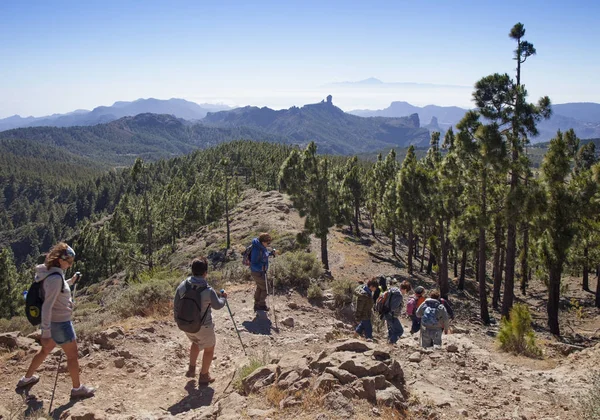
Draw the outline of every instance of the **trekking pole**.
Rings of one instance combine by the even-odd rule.
[[[48,415],[51,415],[52,407],[55,394],[60,367],[62,360],[63,352],[60,353],[60,354],[58,363],[56,373],[55,381],[52,393],[52,395],[49,407]]]
[[[245,347],[241,338],[241,336],[238,329],[228,302],[227,298],[225,298],[225,302],[229,313],[233,323],[244,352],[245,355],[247,355],[245,348]],[[219,292],[222,294],[224,293],[224,289],[223,289]]]
[[[275,301],[274,297],[275,293],[275,289],[273,286],[272,291],[271,300],[271,304],[273,311],[274,318],[275,322],[275,326],[276,330],[280,330],[278,328],[276,311],[275,306]],[[267,273],[265,270],[265,281],[267,289],[267,296],[269,296],[268,287]]]

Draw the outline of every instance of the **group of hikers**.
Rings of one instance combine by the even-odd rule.
[[[53,247],[46,256],[44,263],[37,266],[35,278],[27,296],[26,313],[32,324],[41,326],[41,347],[34,357],[25,375],[18,381],[17,389],[30,387],[40,381],[36,371],[57,344],[61,346],[67,358],[67,367],[72,381],[71,398],[86,398],[94,396],[95,388],[80,383],[77,340],[72,320],[73,304],[71,288],[81,277],[79,272],[67,281],[64,274],[74,263],[76,252],[65,243],[61,242]],[[198,378],[198,386],[207,386],[215,380],[210,374],[210,367],[213,359],[216,341],[211,309],[219,310],[228,305],[225,290],[216,291],[207,283],[208,262],[205,257],[198,257],[191,262],[191,275],[181,282],[175,292],[173,305],[175,322],[191,342],[187,377],[195,378],[198,355],[203,351],[201,367]],[[412,291],[409,281],[403,281],[399,288],[387,286],[385,277],[376,277],[357,287],[355,305],[356,335],[363,335],[368,341],[373,339],[372,315],[376,315],[386,322],[388,330],[388,342],[394,344],[404,335],[404,329],[399,319],[404,305],[404,299]],[[421,332],[421,344],[424,348],[442,344],[442,332],[449,333],[449,321],[453,316],[452,309],[447,301],[440,298],[439,291],[433,290],[426,299],[424,287],[418,285],[406,306],[406,312],[412,322],[410,333]],[[254,296],[254,311],[269,311],[267,304],[270,284],[267,278],[270,257],[275,255],[276,249],[269,249],[273,238],[267,233],[261,233],[243,253],[243,263],[249,266],[256,288]]]
[[[371,278],[366,284],[358,286],[355,292],[356,297],[354,317],[358,324],[355,329],[355,336],[363,336],[368,340],[373,340],[372,316],[376,316],[385,321],[388,332],[388,343],[395,344],[404,333],[404,329],[399,319],[404,308],[405,297],[409,296],[412,289],[411,283],[405,280],[400,284],[400,288],[387,286],[387,279],[383,276]],[[441,298],[439,290],[434,290],[429,293],[429,297],[425,297],[425,290],[421,285],[414,289],[414,294],[408,298],[408,302],[406,306],[406,315],[412,321],[410,333],[414,334],[420,331],[420,338],[421,346],[425,348],[442,345],[442,332],[449,334],[450,320],[454,318],[454,312],[448,300]]]

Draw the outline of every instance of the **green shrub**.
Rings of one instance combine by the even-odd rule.
[[[175,288],[171,281],[155,279],[151,281],[132,285],[121,293],[115,301],[111,305],[111,310],[122,317],[139,316],[147,316],[156,313],[166,313],[171,309]]]
[[[318,278],[323,274],[323,269],[320,263],[317,259],[314,254],[300,251],[288,253],[274,259],[269,269],[269,276],[274,283],[275,287],[280,289],[295,288],[302,292],[306,292],[310,285],[310,280]]]
[[[358,284],[354,281],[350,279],[344,278],[339,279],[335,279],[332,283],[332,291],[334,299],[334,302],[337,307],[343,307],[353,302],[354,292]]]
[[[81,319],[77,318],[74,323],[74,327],[78,338],[80,341],[91,338],[96,334],[104,330],[113,323],[117,322],[120,318],[116,313],[108,312],[101,312],[88,316],[84,317]]]
[[[581,409],[582,419],[587,420],[600,419],[600,373],[596,373],[591,376],[591,387],[586,393],[579,396],[579,401]]]
[[[310,284],[310,285],[307,292],[307,296],[309,300],[322,300],[323,298],[323,291],[319,285],[315,282],[314,282]]]
[[[36,327],[31,325],[27,318],[24,316],[16,316],[9,319],[0,318],[0,333],[19,331],[24,335],[26,335],[36,331]]]
[[[501,349],[518,354],[522,354],[531,357],[540,357],[542,353],[540,348],[536,345],[534,332],[531,325],[531,315],[527,306],[523,304],[515,304],[510,312],[510,320],[503,318],[501,322],[501,327],[498,335],[498,339]]]

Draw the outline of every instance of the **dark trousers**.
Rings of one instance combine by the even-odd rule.
[[[258,307],[262,307],[266,306],[267,293],[266,282],[266,272],[251,272],[251,275],[254,280],[256,284],[256,288],[254,298],[254,305]]]
[[[420,318],[415,315],[410,315],[410,317],[412,321],[411,329],[411,333],[413,334],[420,331],[421,325],[421,318]]]
[[[370,319],[366,320],[362,320],[358,325],[354,331],[360,335],[364,332],[365,338],[369,339],[373,339],[372,332],[372,324]]]

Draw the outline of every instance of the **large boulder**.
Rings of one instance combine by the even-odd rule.
[[[17,331],[16,332],[12,332],[4,333],[0,334],[0,345],[4,346],[10,349],[12,349],[18,347],[18,339],[21,335],[21,333]]]
[[[339,380],[342,385],[344,385],[353,382],[357,379],[357,376],[356,376],[349,372],[348,371],[333,367],[327,367],[325,370],[326,373],[330,373],[331,374]]]
[[[273,364],[258,368],[248,376],[242,380],[242,384],[244,389],[245,394],[248,395],[253,392],[255,392],[262,388],[274,383],[276,378],[279,373],[279,366],[274,364]]]
[[[351,417],[354,413],[353,405],[350,400],[346,397],[339,391],[335,391],[328,394],[324,399],[324,407],[331,411],[336,412],[337,416],[336,418],[347,418]]]
[[[313,386],[313,389],[322,391],[327,392],[333,389],[337,385],[339,384],[339,380],[332,375],[333,374],[325,373],[318,377]]]
[[[333,350],[335,352],[365,352],[373,349],[364,342],[354,339],[349,339],[335,346]]]
[[[345,361],[341,364],[339,366],[340,369],[347,371],[356,376],[360,378],[370,376],[376,376],[382,374],[384,374],[389,371],[388,367],[385,363],[378,361],[370,359],[363,358],[358,360],[350,359]]]
[[[404,408],[404,403],[405,399],[402,393],[398,388],[393,387],[389,387],[382,390],[376,390],[376,403],[379,405],[386,405],[384,406],[399,408],[399,409]]]

